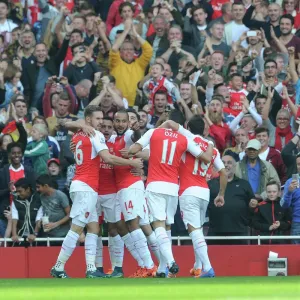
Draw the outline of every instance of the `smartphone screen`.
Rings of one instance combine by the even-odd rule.
[[[299,174],[292,174],[292,181],[297,181],[298,182],[298,186],[297,186],[299,189]]]

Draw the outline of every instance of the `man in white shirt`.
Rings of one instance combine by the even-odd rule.
[[[232,4],[232,16],[233,20],[227,24],[225,26],[224,36],[224,40],[227,45],[231,46],[233,42],[235,42],[240,38],[243,33],[249,30],[249,28],[244,25],[243,22],[243,18],[245,14],[245,7],[243,3],[239,2]]]
[[[0,0],[0,34],[4,36],[5,40],[6,43],[9,44],[11,40],[11,33],[13,29],[17,27],[17,25],[12,22],[13,21],[7,19],[8,13],[9,13],[7,1],[3,0]]]

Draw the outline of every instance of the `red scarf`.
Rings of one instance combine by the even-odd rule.
[[[281,128],[276,127],[275,136],[275,148],[280,151],[282,150],[283,146],[282,139],[280,138],[285,138],[284,143],[285,146],[293,137],[293,134],[289,125],[288,127],[284,129],[279,129]]]

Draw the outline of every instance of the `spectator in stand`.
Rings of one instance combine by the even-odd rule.
[[[283,44],[286,48],[293,47],[295,48],[295,54],[294,54],[296,59],[300,59],[300,38],[294,35],[292,32],[294,24],[294,18],[291,14],[286,14],[280,17],[280,35],[279,39]]]
[[[254,12],[255,11],[259,11],[260,9],[261,1],[256,1],[258,2],[253,2],[252,6],[250,6],[245,14],[243,19],[243,23],[249,28],[254,28],[260,30],[261,28],[265,31],[266,38],[270,43],[271,39],[271,27],[273,28],[276,35],[278,38],[280,35],[279,21],[282,13],[282,10],[279,4],[275,3],[271,3],[268,7],[268,15],[266,19],[268,19],[267,21],[263,20],[256,20],[252,17]]]
[[[291,225],[291,217],[289,209],[285,209],[281,207],[280,203],[280,199],[281,189],[279,184],[275,181],[271,181],[267,183],[266,188],[267,199],[259,203],[255,209],[251,224],[251,228],[252,227],[260,232],[257,233],[262,236],[277,236],[284,235],[290,229]],[[271,240],[262,240],[262,244],[282,244],[287,243],[283,240],[269,239]]]
[[[231,137],[231,133],[229,128],[227,124],[223,122],[222,118],[223,110],[223,103],[222,96],[214,96],[208,105],[206,109],[205,115],[205,119],[209,126],[209,132],[211,136],[215,139],[217,149],[222,153],[226,148],[230,146]]]
[[[206,11],[207,11],[208,17],[208,21],[210,21],[214,12],[213,7],[212,9],[212,4],[202,0],[193,0],[191,1],[185,1],[186,3],[181,13],[182,13],[183,17],[185,17],[189,9],[191,9],[197,6],[203,6]]]
[[[283,13],[292,15],[294,18],[294,27],[295,31],[299,29],[300,27],[300,22],[299,5],[299,1],[291,0],[287,0],[282,2]]]
[[[47,135],[46,140],[48,146],[50,158],[58,158],[60,153],[60,147],[55,137]],[[33,127],[35,124],[41,124],[46,126],[49,131],[49,127],[47,122],[45,118],[41,116],[37,116],[33,119],[32,123]],[[27,141],[28,144],[32,143],[33,141],[32,137],[29,137]]]
[[[8,144],[9,144],[13,142],[13,140],[10,134],[5,134],[0,136],[0,168],[3,168],[4,166],[4,165],[8,164],[8,160],[7,149]]]
[[[121,15],[122,19],[122,23],[112,28],[111,32],[110,30],[109,38],[112,45],[115,43],[116,37],[118,32],[124,30],[125,28],[125,21],[128,19],[132,20],[134,16],[134,6],[129,2],[123,2],[119,7],[119,14]],[[147,25],[136,20],[133,20],[133,25],[140,34],[143,39],[146,39],[147,29]]]
[[[48,130],[46,125],[42,124],[36,124],[32,126],[31,135],[33,142],[28,144],[24,153],[24,157],[27,158],[31,158],[34,169],[35,172],[37,176],[48,173],[47,166],[47,162],[50,157],[48,146],[46,139],[48,135]]]
[[[50,117],[46,119],[49,126],[49,132],[50,136],[54,136],[59,144],[61,144],[66,138],[66,136],[68,132],[66,129],[62,128],[64,123],[69,119],[73,120],[77,120],[76,116],[71,114],[70,111],[71,105],[71,101],[69,95],[65,91],[61,93],[60,93],[58,102],[57,103],[57,107],[55,111],[55,115],[54,117]]]
[[[260,127],[255,129],[255,137],[261,144],[261,148],[259,154],[259,158],[266,161],[270,162],[273,166],[277,172],[280,179],[281,185],[285,184],[286,180],[287,180],[286,167],[281,157],[280,151],[279,151],[272,147],[269,147],[270,139],[269,134],[269,130],[264,127]]]
[[[140,117],[139,123],[141,135],[143,135],[147,130],[146,125],[147,127],[148,117],[148,113],[144,110],[139,110],[138,113]]]
[[[15,243],[14,245],[19,242],[19,238],[26,238],[28,243],[32,244],[35,240],[39,233],[41,227],[42,211],[40,195],[36,192],[31,184],[30,180],[24,178],[20,178],[15,184],[16,191],[16,195],[14,197],[11,208],[12,212],[12,239]],[[26,243],[20,243],[17,245],[26,245]]]
[[[171,25],[173,26],[169,29],[168,36],[169,45],[167,47],[159,49],[157,52],[156,57],[160,57],[160,56],[171,66],[174,76],[176,76],[179,71],[179,62],[180,58],[181,58],[188,53],[193,54],[191,55],[196,56],[196,50],[190,46],[182,45],[183,39],[183,33],[181,27],[177,25]],[[182,51],[178,50],[180,49],[184,50]]]
[[[234,137],[235,145],[234,147],[230,147],[226,149],[225,148],[224,154],[225,156],[228,151],[231,151],[238,154],[240,159],[242,159],[242,157],[239,155],[242,153],[245,151],[249,138],[246,130],[242,128],[236,129]]]
[[[299,123],[300,125],[300,121],[298,118],[297,120],[298,128],[297,132],[293,138],[286,144],[282,150],[281,155],[287,169],[287,178],[290,178],[292,175],[297,173],[297,162],[296,164],[297,156],[298,152],[299,154],[300,146],[300,128]]]
[[[153,53],[152,48],[149,43],[144,40],[136,31],[131,19],[127,19],[125,22],[125,28],[123,32],[117,39],[110,52],[109,63],[110,70],[111,74],[115,77],[116,81],[116,87],[121,90],[122,94],[128,101],[129,106],[133,106],[135,100],[136,94],[136,90],[138,82],[143,78],[146,68],[149,63]],[[134,47],[133,43],[129,41],[125,41],[126,37],[130,32],[142,47],[142,53],[140,57],[134,60]]]
[[[232,20],[232,4],[231,2],[227,2],[227,0],[225,0],[225,1],[220,8],[219,4],[216,9],[214,7],[214,15],[213,19],[215,19],[209,23],[209,28],[211,28],[215,23],[216,22],[220,22],[224,25],[228,23]],[[217,0],[218,3],[223,2],[224,0]],[[215,15],[217,15],[220,17],[215,18]],[[220,13],[220,9],[221,7],[221,16]],[[211,2],[215,2],[214,0]]]
[[[184,27],[183,31],[185,37],[189,38],[191,47],[195,48],[199,47],[201,49],[203,48],[205,41],[205,39],[208,33],[207,28],[207,24],[206,20],[208,16],[207,12],[203,6],[199,5],[200,6],[196,6],[191,9],[187,10],[187,13],[184,19]]]
[[[245,156],[237,165],[235,175],[240,178],[247,180],[250,184],[253,192],[256,198],[262,198],[261,194],[265,191],[267,182],[274,180],[280,184],[280,180],[276,171],[270,162],[261,160],[259,157],[259,152],[261,149],[261,145],[259,141],[255,139],[253,139],[248,142],[245,152]]]
[[[248,227],[250,223],[250,212],[249,207],[258,202],[254,198],[254,194],[248,181],[235,176],[236,168],[236,162],[232,155],[224,155],[222,159],[224,164],[228,182],[224,197],[225,203],[222,207],[216,207],[214,204],[214,200],[219,191],[219,178],[212,179],[208,183],[210,190],[210,200],[208,208],[209,226],[208,236],[249,236]],[[212,242],[210,239],[209,244],[248,244],[248,240],[220,240]]]
[[[245,7],[243,3],[241,2],[234,2],[232,5],[232,21],[225,25],[224,36],[225,43],[229,46],[231,46],[233,42],[234,42],[238,41],[242,34],[250,29],[244,25],[243,22],[243,18],[245,14]]]
[[[54,75],[58,76],[61,63],[64,61],[67,51],[71,32],[67,32],[67,34],[61,47],[55,56],[48,58],[48,51],[45,44],[41,43],[36,45],[34,55],[35,59],[33,64],[29,64],[24,71],[23,78],[24,94],[29,103],[29,107],[36,107],[42,113],[42,96],[44,91],[44,87],[49,77],[54,76]]]
[[[126,2],[132,5],[133,9],[133,16],[135,17],[139,15],[139,14],[143,12],[143,8],[144,0],[115,0],[112,4],[109,9],[108,16],[106,21],[107,27],[107,32],[110,33],[113,28],[113,27],[118,26],[123,20],[120,10],[121,3],[122,4]]]
[[[11,142],[7,147],[7,151],[10,164],[5,165],[0,171],[0,211],[3,211],[10,206],[12,200],[11,193],[15,192],[15,188],[14,183],[21,178],[26,178],[32,182],[33,187],[35,183],[35,174],[30,167],[23,166],[22,162],[24,145],[19,143]],[[7,225],[7,221],[6,217],[2,214],[0,214],[0,236],[4,236]]]
[[[51,237],[65,237],[70,228],[70,219],[69,215],[70,211],[70,206],[69,201],[66,195],[62,192],[56,189],[56,185],[50,175],[41,175],[36,182],[36,186],[37,190],[40,194],[43,212],[43,216],[47,216],[49,219],[49,224],[43,224],[43,227],[45,235]],[[55,243],[55,245],[60,244],[61,243]]]
[[[168,41],[167,34],[169,26],[169,22],[162,16],[161,15],[157,15],[153,20],[152,24],[153,24],[154,29],[154,33],[151,35],[147,37],[147,41],[150,43],[153,48],[153,55],[150,62],[151,66],[154,63],[157,56],[156,54],[159,49],[168,47]]]
[[[17,27],[17,24],[14,24],[11,20],[7,19],[9,12],[8,1],[4,0],[0,0],[0,32],[3,37],[4,35],[5,43],[8,44],[9,44],[11,40],[11,33],[13,29]]]
[[[36,43],[35,37],[32,31],[28,30],[26,30],[20,33],[19,42],[20,46],[17,53],[21,60],[21,64],[22,70],[25,70],[28,65],[35,59],[34,54]],[[15,53],[12,54],[15,55]],[[24,76],[23,73],[22,76]],[[23,77],[22,80],[23,82]]]
[[[53,159],[48,160],[47,164],[48,166],[48,172],[52,179],[56,182],[58,187],[57,189],[65,193],[66,191],[66,179],[62,174],[60,166],[60,162],[59,159],[55,158],[51,158]]]
[[[64,75],[68,80],[70,84],[74,85],[78,84],[81,80],[86,79],[93,81],[96,74],[100,77],[101,71],[100,67],[93,61],[89,61],[90,59],[90,55],[87,48],[81,43],[77,43],[79,44],[75,44],[70,48],[72,48],[73,60],[64,71]]]
[[[300,208],[299,210],[300,204],[300,190],[299,186],[300,182],[298,177],[298,181],[292,174],[292,178],[289,178],[286,182],[284,188],[284,193],[282,205],[283,208],[291,208],[292,212],[292,218],[291,235],[300,235]],[[299,153],[296,157],[296,166],[297,170],[294,174],[300,174],[300,156]],[[293,245],[294,244],[300,244],[300,239],[298,240],[292,240]]]

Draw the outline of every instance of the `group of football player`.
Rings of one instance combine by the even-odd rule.
[[[169,278],[176,277],[180,269],[175,261],[172,251],[171,229],[179,201],[181,216],[191,238],[195,254],[195,262],[190,274],[195,277],[214,277],[215,274],[210,262],[202,227],[205,221],[205,216],[209,200],[209,190],[206,180],[207,173],[213,169],[220,174],[220,190],[215,202],[216,207],[224,205],[224,197],[227,181],[224,167],[220,155],[213,142],[202,137],[206,124],[201,116],[194,116],[187,124],[187,130],[172,120],[165,121],[159,128],[148,130],[142,137],[138,122],[130,124],[128,112],[124,109],[116,112],[113,119],[109,117],[103,117],[103,113],[98,106],[88,106],[85,110],[84,119],[64,124],[68,129],[73,131],[72,146],[76,162],[76,171],[70,189],[70,196],[73,202],[70,214],[72,221],[71,227],[63,242],[57,261],[51,271],[52,276],[58,278],[69,278],[65,270],[65,264],[71,256],[82,233],[86,228],[85,244],[86,278],[124,277],[123,268],[124,244],[139,266],[132,277],[148,277]],[[100,228],[102,218],[108,225],[108,243],[112,270],[105,273],[103,269],[103,245]],[[144,161],[148,161],[148,171],[146,184],[142,181]],[[156,256],[158,268],[152,259],[151,252]]]

